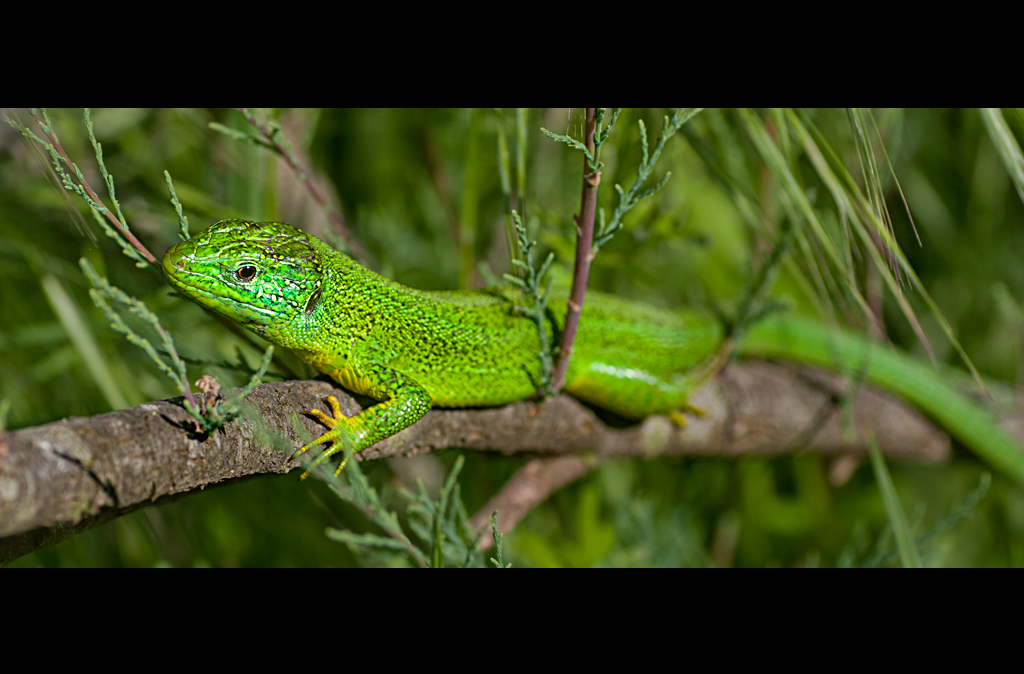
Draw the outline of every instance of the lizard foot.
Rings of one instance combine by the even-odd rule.
[[[671,410],[667,415],[672,422],[679,428],[686,428],[688,424],[688,420],[681,410]]]
[[[668,413],[669,418],[678,428],[686,428],[688,424],[688,419],[683,412],[688,412],[700,418],[706,417],[707,413],[703,408],[686,403],[678,410],[673,410]]]
[[[700,418],[705,418],[707,415],[707,411],[703,408],[692,404],[686,403],[683,408],[685,412],[686,411]]]
[[[332,415],[327,414],[319,409],[314,408],[304,413],[314,417],[330,429],[332,429],[296,450],[291,456],[293,460],[313,447],[330,442],[331,446],[318,455],[312,465],[320,465],[344,447],[342,436],[347,431],[348,419],[343,413],[336,397],[330,396],[325,400],[331,408]],[[336,475],[340,474],[347,462],[344,458],[336,470]],[[306,479],[311,472],[308,468],[300,477],[300,481]]]

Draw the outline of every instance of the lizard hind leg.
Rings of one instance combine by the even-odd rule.
[[[570,367],[570,378],[566,386],[566,391],[581,399],[630,419],[638,419],[659,414],[667,414],[678,426],[685,426],[686,421],[682,414],[683,410],[690,411],[688,400],[691,393],[691,385],[687,377],[672,372],[665,376],[638,368],[618,367],[605,363],[595,362],[574,368]]]

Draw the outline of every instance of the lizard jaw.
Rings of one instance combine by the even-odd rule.
[[[162,267],[164,274],[170,284],[179,292],[200,304],[220,314],[249,327],[259,326],[265,331],[267,325],[280,317],[279,313],[260,305],[247,302],[214,292],[202,287],[204,281],[207,285],[218,281],[207,275],[191,271],[186,268],[186,257],[175,254],[177,246],[169,249],[163,256]]]

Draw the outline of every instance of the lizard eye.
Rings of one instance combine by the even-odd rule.
[[[252,280],[255,276],[257,272],[257,267],[250,265],[246,265],[239,268],[236,272],[236,276],[242,281],[247,282]]]

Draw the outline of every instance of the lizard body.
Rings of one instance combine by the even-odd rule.
[[[164,276],[184,295],[289,350],[347,388],[382,402],[349,419],[342,416],[336,401],[329,399],[334,416],[313,409],[311,413],[332,429],[298,451],[333,440],[333,445],[315,460],[320,464],[348,442],[356,453],[418,421],[432,406],[451,407],[493,406],[530,398],[540,383],[540,341],[535,324],[517,311],[518,290],[511,287],[442,292],[414,290],[379,276],[318,240],[287,224],[225,220],[168,250],[163,257]],[[665,413],[679,421],[691,393],[715,371],[715,358],[723,339],[722,325],[710,315],[688,310],[671,311],[589,290],[564,389],[576,397],[630,419]],[[865,355],[884,352],[864,339],[799,320],[769,319],[753,329],[739,349],[741,353],[789,358],[853,372],[863,368],[867,379],[891,388],[918,405],[983,454],[1024,478],[1024,454],[981,410],[941,382],[937,374],[895,353],[865,360]],[[565,318],[567,289],[552,291],[545,328],[555,344]],[[969,405],[968,413],[957,418],[950,406]],[[937,389],[950,394],[935,398]]]

